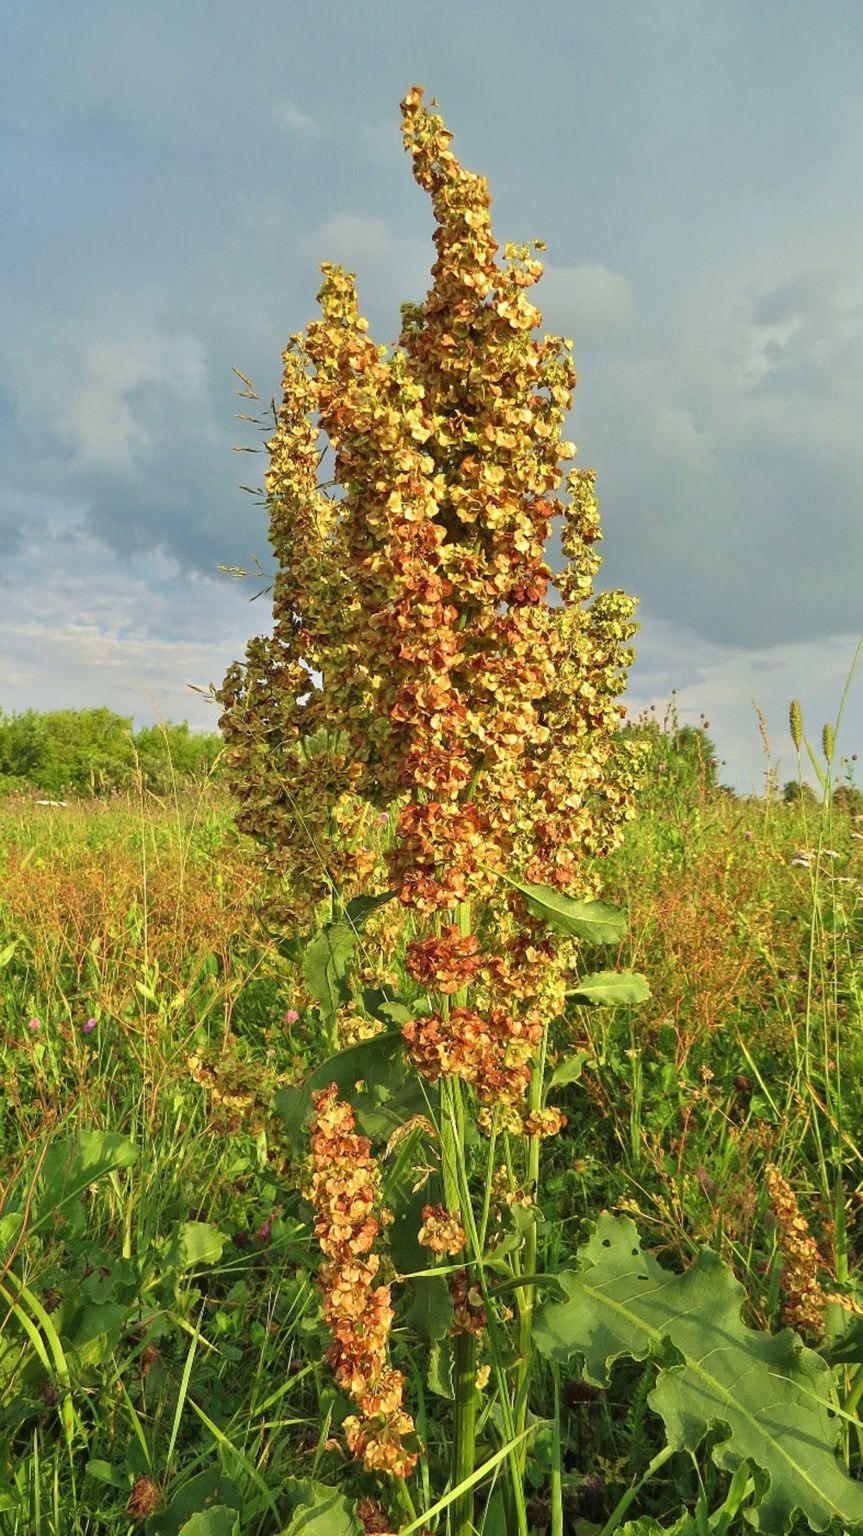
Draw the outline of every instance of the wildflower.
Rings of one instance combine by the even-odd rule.
[[[284,1017],[284,1022],[289,1025],[298,1022],[300,1017],[299,1011],[292,1007],[286,1010]]]
[[[34,1033],[41,1029],[41,1022],[38,1017],[34,1017],[29,1020],[28,1029]]]
[[[87,1034],[92,1033],[97,1027],[97,1020],[94,1018],[89,1018],[82,1027],[82,1033]]]

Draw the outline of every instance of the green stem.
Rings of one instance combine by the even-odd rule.
[[[518,1312],[518,1354],[516,1433],[520,1434],[526,1427],[530,1383],[533,1361],[532,1328],[535,1291],[533,1285],[527,1284],[519,1289]],[[534,1066],[530,1085],[529,1106],[531,1113],[538,1113],[542,1107],[543,1089],[548,1031],[546,1026]],[[532,1222],[527,1231],[522,1257],[522,1275],[534,1275],[537,1268],[537,1222]],[[538,1189],[540,1158],[540,1137],[532,1136],[528,1143],[527,1180],[528,1188],[535,1198]],[[523,1440],[519,1452],[520,1463],[523,1471],[526,1465],[527,1445]]]
[[[511,1496],[514,1512],[517,1536],[528,1536],[528,1522],[524,1495],[523,1470],[519,1461],[519,1443],[515,1438],[515,1428],[508,1379],[500,1347],[495,1299],[490,1292],[469,1191],[466,1168],[462,1166],[459,1171],[461,1179],[461,1206],[468,1238],[468,1246],[476,1261],[476,1276],[488,1317],[488,1339],[491,1352],[505,1442],[509,1442],[506,1452],[511,1474]],[[458,1125],[463,1128],[464,1118],[460,1086],[457,1080],[452,1084],[453,1098]]]
[[[454,1338],[454,1426],[451,1459],[451,1481],[454,1488],[471,1477],[475,1463],[476,1401],[476,1343],[473,1335],[462,1333]],[[454,1085],[444,1078],[441,1083],[441,1115],[442,1169],[446,1209],[453,1214],[461,1210],[460,1175],[464,1178],[464,1146],[455,1104]],[[473,1529],[474,1496],[472,1487],[467,1487],[453,1502],[450,1513],[450,1536],[471,1536]],[[470,1285],[470,1269],[466,1275]]]
[[[550,1482],[551,1504],[551,1536],[563,1536],[562,1472],[561,1417],[560,1368],[558,1364],[552,1363],[551,1367],[553,1386],[554,1408],[552,1461]]]
[[[453,1488],[471,1478],[475,1463],[476,1416],[477,1401],[476,1378],[476,1337],[470,1333],[460,1333],[454,1337],[454,1367],[455,1417],[452,1474]],[[474,1529],[474,1493],[472,1487],[467,1487],[452,1503],[450,1530],[453,1536],[472,1536]]]
[[[613,1536],[628,1509],[640,1491],[655,1474],[670,1458],[674,1453],[674,1449],[667,1445],[657,1453],[640,1479],[624,1493],[598,1536]]]

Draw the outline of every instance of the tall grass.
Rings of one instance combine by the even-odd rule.
[[[255,925],[256,852],[233,832],[232,805],[209,784],[165,802],[143,795],[58,810],[7,800],[0,829],[0,1096],[0,1386],[0,1531],[16,1536],[158,1529],[156,1509],[192,1510],[204,1492],[242,1509],[242,1530],[275,1536],[289,1518],[291,1478],[344,1478],[330,1424],[339,1399],[318,1360],[325,1349],[295,1161],[271,1101],[280,1084],[299,1081],[323,1053],[316,1017],[293,966]],[[778,1221],[764,1184],[765,1163],[779,1168],[816,1243],[820,1291],[858,1302],[863,1176],[863,917],[863,824],[837,805],[739,799],[673,770],[604,872],[605,893],[628,909],[631,931],[618,960],[650,977],[652,999],[638,1010],[569,1010],[565,1046],[584,1051],[583,1074],[564,1091],[570,1127],[545,1153],[543,1259],[549,1270],[584,1237],[584,1212],[604,1207],[635,1214],[647,1245],[679,1268],[705,1243],[720,1251],[744,1283],[751,1322],[778,1327],[792,1302]],[[707,1463],[670,1483],[650,1468],[658,1443],[644,1368],[620,1365],[611,1394],[547,1377],[549,1414],[559,1393],[558,1447],[544,1433],[534,1439],[527,1484],[531,1530],[547,1529],[550,1477],[562,1475],[566,1518],[604,1523],[628,1486],[647,1474],[636,1508],[661,1517],[698,1497],[698,1480],[719,1476]],[[84,1131],[128,1137],[138,1154],[41,1227],[36,1219],[45,1195],[45,1160]],[[842,1366],[846,1464],[859,1469],[861,1367],[853,1351]],[[363,1472],[349,1474],[373,1530],[377,1495]],[[436,1401],[424,1387],[418,1422],[433,1447]],[[6,1218],[26,1194],[24,1225]]]

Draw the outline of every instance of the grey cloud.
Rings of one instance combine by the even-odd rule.
[[[651,609],[719,644],[767,645],[863,628],[859,573],[863,565],[863,468],[857,447],[863,406],[863,374],[859,367],[863,286],[856,272],[837,275],[802,272],[753,298],[722,303],[697,335],[686,324],[664,351],[654,338],[642,338],[639,349],[585,370],[576,413],[576,433],[599,465],[608,539],[605,579],[641,594]]]

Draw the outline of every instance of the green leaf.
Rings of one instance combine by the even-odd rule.
[[[531,914],[559,933],[597,944],[617,943],[626,933],[626,918],[619,908],[596,901],[578,901],[546,886],[518,882],[504,876],[505,881],[522,895]]]
[[[762,1471],[748,1515],[757,1528],[770,1533],[787,1532],[799,1510],[815,1531],[824,1531],[835,1519],[847,1527],[863,1524],[863,1487],[849,1479],[835,1455],[841,1422],[831,1411],[832,1375],[826,1363],[788,1330],[775,1337],[747,1328],[740,1320],[744,1289],[716,1255],[705,1249],[684,1274],[672,1274],[642,1251],[636,1229],[628,1219],[602,1215],[592,1238],[579,1253],[580,1269],[557,1276],[568,1300],[545,1303],[537,1309],[534,1336],[539,1352],[558,1362],[581,1354],[587,1380],[607,1387],[612,1363],[625,1355],[638,1360],[659,1355],[668,1340],[681,1361],[661,1369],[648,1403],[665,1421],[668,1443],[676,1450],[694,1451],[712,1428],[727,1432],[711,1449],[714,1462],[731,1473],[746,1460]]]
[[[360,930],[370,913],[395,898],[396,892],[387,892],[377,896],[358,896],[347,903],[343,917],[327,924],[306,942],[302,958],[302,972],[308,988],[327,1019],[349,1000],[350,990],[347,980],[347,973]]]
[[[163,1260],[170,1269],[182,1272],[204,1265],[216,1263],[220,1260],[228,1236],[209,1223],[190,1221],[182,1224],[170,1238],[164,1251]]]
[[[556,1067],[549,1080],[548,1089],[574,1082],[580,1079],[585,1065],[592,1060],[592,1052],[585,1050],[580,1050],[567,1058]]]
[[[454,1400],[453,1373],[453,1352],[451,1340],[446,1336],[433,1344],[429,1353],[429,1363],[427,1379],[429,1390],[436,1395],[450,1401]]]
[[[111,1487],[124,1489],[128,1488],[128,1478],[124,1473],[105,1460],[97,1459],[90,1459],[85,1466],[85,1474]]]
[[[346,923],[339,921],[327,925],[311,939],[305,949],[302,962],[302,972],[309,991],[327,1019],[349,1000],[350,992],[346,977],[349,963],[357,940],[357,931]]]
[[[207,1510],[202,1510],[180,1527],[180,1536],[240,1536],[240,1515],[227,1504],[214,1504]]]
[[[236,1484],[217,1470],[209,1470],[195,1476],[176,1493],[168,1509],[151,1516],[147,1526],[148,1536],[181,1536],[181,1532],[186,1532],[189,1521],[196,1516],[227,1508],[238,1515],[242,1507],[242,1497]]]
[[[364,1536],[363,1528],[354,1512],[353,1504],[336,1490],[311,1480],[289,1478],[282,1487],[293,1509],[292,1519],[279,1536]]]
[[[363,990],[360,995],[363,1007],[367,1014],[391,1026],[400,1026],[408,1022],[428,1007],[424,1002],[411,1006],[401,999],[390,997],[387,992],[380,988],[369,988]]]
[[[283,1119],[289,1139],[299,1143],[303,1137],[305,1124],[311,1111],[313,1094],[335,1082],[341,1094],[357,1104],[356,1083],[363,1082],[369,1104],[388,1100],[409,1081],[415,1085],[418,1079],[406,1061],[404,1043],[400,1032],[392,1031],[379,1034],[351,1046],[329,1058],[309,1076],[301,1089],[291,1088],[279,1090],[274,1097],[274,1107]],[[425,1100],[415,1112],[424,1112]]]
[[[361,927],[369,915],[374,911],[394,900],[398,894],[395,889],[375,896],[360,895],[350,900],[344,908],[346,920],[356,928]]]
[[[405,1315],[406,1322],[425,1343],[433,1343],[446,1335],[452,1322],[453,1314],[453,1302],[444,1276],[431,1274],[415,1278],[412,1283],[413,1296]]]
[[[224,1505],[212,1506],[206,1511],[196,1513],[180,1527],[179,1536],[240,1536],[239,1514],[236,1509]]]
[[[575,988],[567,992],[567,996],[580,1004],[608,1006],[636,1005],[648,1000],[651,994],[646,978],[639,973],[628,971],[602,971],[581,978]]]
[[[119,1133],[96,1130],[83,1130],[75,1137],[61,1138],[49,1146],[42,1165],[42,1189],[29,1227],[30,1231],[42,1226],[78,1199],[89,1185],[112,1171],[132,1167],[138,1156],[138,1150],[134,1143]]]

